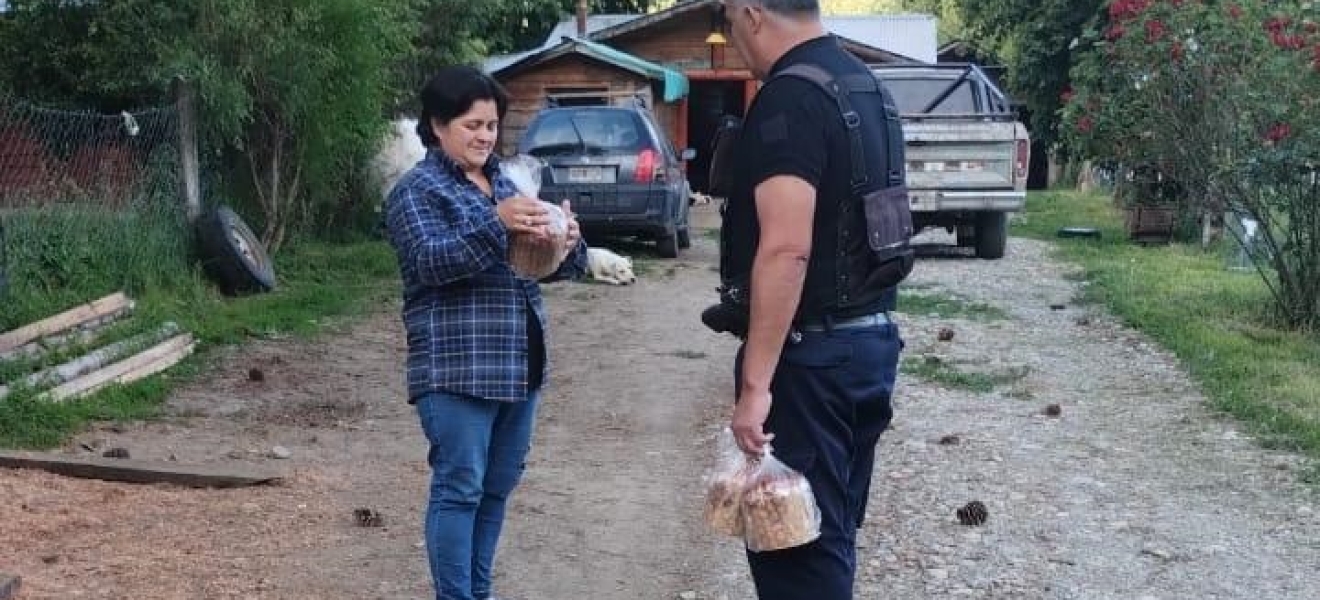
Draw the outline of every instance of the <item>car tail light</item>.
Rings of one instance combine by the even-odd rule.
[[[1029,164],[1029,142],[1026,140],[1018,140],[1016,143],[1016,149],[1015,172],[1016,178],[1021,179],[1026,178],[1028,174]]]
[[[658,155],[655,150],[648,148],[641,151],[637,158],[634,181],[638,183],[649,183],[656,180],[663,180],[663,171],[658,168]]]

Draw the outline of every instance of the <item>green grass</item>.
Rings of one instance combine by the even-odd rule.
[[[1221,254],[1184,245],[1143,248],[1125,241],[1121,217],[1107,197],[1066,192],[1034,193],[1028,202],[1025,217],[1014,222],[1013,234],[1055,241],[1063,256],[1083,266],[1088,284],[1084,299],[1101,304],[1175,353],[1202,387],[1214,406],[1245,421],[1270,445],[1302,451],[1320,458],[1320,341],[1315,334],[1276,328],[1271,297],[1256,274],[1227,271]],[[1067,225],[1098,226],[1103,231],[1101,240],[1057,239],[1056,228]]]
[[[934,356],[921,356],[902,360],[902,372],[948,389],[965,390],[976,393],[988,393],[999,387],[1014,384],[1029,375],[1029,368],[1025,367],[1011,368],[1001,372],[983,372],[962,370],[954,364]]]
[[[1007,320],[1008,316],[1003,310],[988,304],[968,301],[948,294],[917,292],[907,284],[903,284],[898,301],[898,312],[914,315],[924,315],[937,314],[943,317],[958,317],[983,321]]]
[[[397,268],[390,248],[380,241],[343,244],[300,242],[287,247],[275,258],[279,287],[272,293],[236,298],[220,296],[191,261],[186,236],[170,233],[174,221],[134,215],[45,214],[27,219],[7,219],[11,261],[13,287],[4,300],[5,311],[0,317],[0,330],[10,329],[118,290],[126,290],[138,303],[133,315],[99,335],[98,345],[157,328],[165,321],[174,321],[199,340],[198,354],[164,374],[126,386],[111,388],[86,399],[57,405],[37,400],[32,390],[20,390],[0,401],[0,447],[45,448],[57,445],[92,421],[151,418],[172,389],[205,372],[210,349],[272,335],[311,335],[324,330],[329,318],[362,314],[398,296]],[[46,357],[42,362],[14,361],[0,364],[0,381],[9,381],[40,368],[80,355],[87,348],[73,348]],[[27,243],[44,235],[57,240],[35,249]]]

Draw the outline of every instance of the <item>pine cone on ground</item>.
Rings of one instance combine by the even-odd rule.
[[[354,517],[357,524],[362,527],[381,527],[383,524],[383,516],[378,512],[368,508],[359,508],[354,510]]]
[[[982,502],[978,501],[971,501],[961,508],[956,510],[956,516],[961,524],[969,526],[977,526],[985,523],[988,518],[988,510]]]

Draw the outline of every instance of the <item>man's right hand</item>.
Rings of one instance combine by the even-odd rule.
[[[541,201],[523,196],[514,196],[499,202],[496,207],[499,218],[506,229],[511,233],[521,233],[542,236],[546,235],[546,227],[550,222],[550,217],[547,210]]]

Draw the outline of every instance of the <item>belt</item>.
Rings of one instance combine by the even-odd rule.
[[[831,330],[860,328],[887,325],[894,323],[887,312],[879,312],[871,314],[832,320],[827,322],[819,321],[811,321],[798,324],[795,328],[801,331],[816,332]]]

